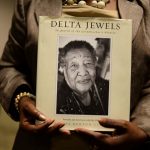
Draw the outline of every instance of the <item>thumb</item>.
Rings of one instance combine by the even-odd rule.
[[[110,128],[119,128],[117,129],[121,128],[120,129],[124,128],[125,129],[127,127],[128,123],[128,121],[116,119],[102,118],[98,120],[100,121],[99,122],[102,126]]]
[[[27,114],[28,114],[34,118],[41,121],[45,121],[46,120],[46,116],[43,114],[36,108],[35,103],[35,102],[28,97],[23,97],[21,100],[19,106],[20,104],[20,113]]]

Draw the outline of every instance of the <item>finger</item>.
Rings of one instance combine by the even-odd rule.
[[[37,121],[33,123],[31,123],[30,119],[26,118],[27,117],[22,117],[22,119],[20,121],[20,127],[21,127],[26,130],[34,132],[39,132],[43,130],[48,129],[48,127],[55,121],[52,119],[48,119],[45,121]]]
[[[123,120],[119,120],[106,118],[102,118],[98,120],[100,121],[99,122],[102,126],[110,128],[116,128],[117,129],[118,128],[123,129],[127,128],[128,124],[128,121]]]
[[[103,134],[99,132],[94,132],[94,131],[83,128],[78,128],[74,130],[77,132],[82,133],[83,133],[93,137],[97,139],[103,138],[109,135],[106,134]]]
[[[99,132],[95,132],[84,128],[78,128],[76,129],[75,130],[75,131],[86,134],[87,135],[94,137],[98,142],[99,144],[103,144],[109,146],[114,146],[118,145],[122,143],[123,140],[124,142],[125,136],[111,136],[111,135]]]
[[[121,145],[126,138],[126,135],[118,136],[119,135],[113,136],[112,136],[109,134],[102,133],[100,132],[96,132],[83,128],[77,128],[79,129],[75,129],[75,131],[86,134],[95,138],[98,143],[96,144],[100,144],[104,146],[104,145],[108,147],[110,146],[114,146]]]
[[[46,116],[39,111],[35,106],[34,104],[29,101],[26,101],[24,105],[26,105],[24,107],[24,111],[25,111],[29,114],[34,118],[38,120],[45,121],[46,120]]]
[[[128,137],[127,132],[129,126],[130,126],[128,121],[116,119],[103,118],[102,117],[99,121],[100,124],[105,127],[113,128],[117,129],[112,133],[115,133],[111,136],[109,136],[106,138],[101,139],[102,142],[109,146],[117,146],[121,145],[125,142]]]
[[[42,123],[34,124],[30,124],[30,122],[26,122],[22,123],[21,127],[26,130],[32,132],[36,133],[44,131],[46,131],[46,128],[47,130],[50,124],[48,122],[44,121]]]
[[[61,128],[59,128],[59,131],[63,134],[67,135],[71,135],[71,132],[68,130]]]
[[[64,126],[64,123],[62,122],[55,122],[48,127],[48,131],[49,133],[53,132],[57,130],[57,131]]]

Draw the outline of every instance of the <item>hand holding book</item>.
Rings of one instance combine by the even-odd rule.
[[[99,121],[99,123],[103,126],[115,129],[113,133],[111,134],[99,132],[95,132],[84,128],[79,128],[75,129],[78,133],[82,133],[92,137],[96,140],[95,146],[100,147],[103,149],[104,148],[105,150],[110,149],[110,147],[116,150],[127,150],[137,148],[137,144],[140,143],[144,143],[142,142],[146,141],[147,137],[146,133],[141,129],[137,127],[137,126],[130,122],[123,120],[110,119],[106,118],[101,118]],[[136,144],[133,144],[134,143]]]

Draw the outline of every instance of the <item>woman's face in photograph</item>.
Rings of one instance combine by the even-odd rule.
[[[88,92],[92,85],[96,75],[95,64],[94,60],[90,52],[85,48],[81,48],[83,49],[73,49],[68,52],[67,53],[65,57],[65,66],[64,71],[65,79],[70,88],[77,93],[81,95],[87,92]]]

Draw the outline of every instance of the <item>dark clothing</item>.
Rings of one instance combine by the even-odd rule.
[[[97,93],[95,89],[94,84],[89,91],[90,96],[91,98],[91,102],[89,106],[85,106],[81,101],[77,95],[77,94],[74,93],[67,84],[65,80],[63,82],[58,91],[57,98],[57,113],[60,114],[77,114],[94,115],[107,115],[108,113],[108,101],[109,85],[108,81],[105,80],[101,78],[96,82],[96,86],[98,90],[98,95]],[[98,96],[99,93],[100,99],[100,101],[98,97]]]

